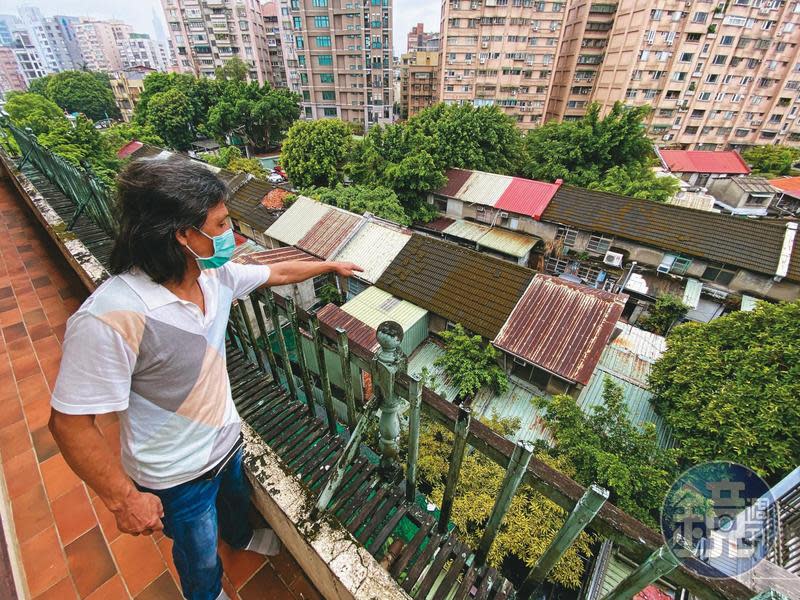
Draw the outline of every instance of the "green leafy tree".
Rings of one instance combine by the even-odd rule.
[[[775,304],[759,303],[753,311],[737,311],[707,323],[686,323],[675,328],[668,339],[668,349],[655,365],[649,383],[655,394],[654,406],[669,424],[685,458],[692,463],[718,459],[740,462],[767,478],[776,479],[800,464],[800,309],[800,302]]]
[[[745,160],[750,166],[754,174],[774,177],[784,175],[788,175],[791,173],[793,164],[800,159],[800,150],[786,146],[776,145],[763,145],[750,148],[743,152],[742,155]]]
[[[66,119],[54,122],[48,131],[39,135],[38,140],[42,146],[46,147],[75,165],[83,167],[89,166],[94,173],[108,184],[112,184],[119,166],[119,162],[116,158],[115,154],[109,147],[98,130],[94,126],[93,122],[83,115],[79,115],[73,124]]]
[[[459,385],[459,398],[464,399],[472,395],[482,388],[488,386],[498,393],[504,392],[508,387],[508,378],[504,371],[497,363],[498,351],[492,346],[484,343],[480,335],[469,335],[461,324],[457,324],[450,330],[443,331],[439,334],[445,342],[445,353],[437,358],[433,364],[443,367],[444,371]]]
[[[360,185],[348,186],[338,184],[333,188],[313,188],[303,192],[304,194],[327,204],[333,205],[358,214],[369,212],[379,217],[407,226],[411,222],[406,215],[394,191],[383,186],[364,186]]]
[[[117,123],[106,129],[100,133],[111,151],[116,152],[128,143],[134,140],[160,147],[164,145],[164,141],[151,125],[141,125],[134,123]]]
[[[565,511],[527,485],[522,485],[518,490],[496,538],[488,557],[489,564],[498,568],[508,556],[515,556],[531,568],[551,542],[567,517]],[[478,546],[503,480],[505,470],[479,452],[468,452],[465,456],[455,494],[452,518],[461,539],[474,548]],[[435,422],[424,420],[420,435],[419,474],[424,486],[431,489],[430,496],[433,501],[441,504],[453,441],[453,434]],[[584,531],[568,550],[549,575],[548,579],[570,589],[580,588],[584,565],[581,556],[590,556],[593,538]],[[510,420],[502,420],[494,417],[485,423],[501,435],[510,435],[517,431],[520,423]],[[539,455],[541,459],[568,475],[572,475],[571,467],[565,460]]]
[[[224,168],[237,173],[248,173],[259,179],[266,179],[268,175],[259,160],[251,158],[244,158],[240,150],[234,146],[221,147],[217,153],[203,153],[199,155],[201,159],[217,167]]]
[[[604,383],[603,405],[595,407],[591,414],[586,414],[571,396],[561,395],[540,400],[546,412],[542,418],[555,439],[549,451],[552,456],[565,459],[574,466],[577,480],[584,485],[599,484],[612,492],[611,500],[620,508],[646,523],[654,525],[665,494],[677,473],[677,458],[674,450],[660,448],[657,443],[654,424],[648,422],[641,430],[631,423],[621,388],[607,377]]]
[[[662,294],[657,299],[655,303],[650,309],[648,315],[640,320],[638,324],[641,328],[659,335],[667,335],[674,324],[686,314],[690,307],[684,304],[680,298],[671,294]]]
[[[320,301],[325,305],[332,303],[338,306],[342,305],[342,296],[336,286],[329,282],[321,286],[318,296]]]
[[[674,176],[657,176],[651,167],[645,163],[634,163],[627,166],[613,166],[605,173],[600,181],[588,185],[589,189],[595,189],[636,198],[665,202],[674,196],[679,190],[679,182]]]
[[[626,167],[635,163],[646,164],[652,153],[651,142],[647,137],[643,122],[650,109],[646,107],[626,107],[617,102],[604,118],[600,118],[600,106],[593,102],[582,119],[562,122],[550,121],[538,128],[532,130],[525,136],[526,162],[522,170],[525,176],[545,181],[553,181],[560,178],[566,183],[586,187],[601,181],[607,172],[614,167]]]
[[[38,94],[32,93],[8,92],[4,108],[12,122],[20,128],[30,128],[37,135],[47,132],[57,123],[62,122],[68,124],[68,120],[65,116],[63,110],[50,100]]]
[[[248,65],[238,57],[232,57],[224,62],[223,66],[219,67],[215,70],[215,77],[220,80],[227,81],[246,82],[249,71]]]
[[[175,89],[182,93],[189,101],[189,108],[187,116],[194,130],[205,135],[208,133],[205,128],[205,124],[209,110],[220,100],[222,82],[208,78],[198,79],[189,74],[155,72],[147,75],[143,81],[144,87],[134,110],[134,121],[140,124],[150,123],[150,101],[155,95]],[[163,136],[163,132],[158,133]]]
[[[280,162],[292,183],[298,188],[331,187],[342,182],[344,166],[352,145],[352,136],[350,126],[339,119],[325,119],[313,121],[298,121],[290,128],[282,149]]]
[[[195,138],[193,130],[191,102],[185,94],[176,88],[171,88],[166,91],[155,94],[149,101],[148,115],[146,124],[152,127],[163,139],[168,146],[177,150],[187,150]]]
[[[29,83],[27,92],[38,94],[47,97],[47,93],[46,88],[51,76],[47,75],[48,76],[41,77],[34,79]]]
[[[65,71],[36,80],[35,90],[53,101],[68,113],[82,113],[91,119],[96,121],[107,118],[117,118],[121,115],[115,102],[108,75],[104,73],[72,70]]]

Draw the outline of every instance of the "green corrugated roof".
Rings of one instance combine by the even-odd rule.
[[[497,228],[493,228],[477,241],[479,247],[487,248],[519,258],[526,256],[536,245],[540,240],[540,238],[524,234]]]
[[[348,302],[341,306],[341,309],[374,329],[383,321],[390,320],[398,322],[405,332],[426,316],[428,311],[409,302],[395,297],[388,293],[374,286],[370,286]]]

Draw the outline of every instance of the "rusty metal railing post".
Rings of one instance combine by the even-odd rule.
[[[407,360],[400,347],[403,337],[402,326],[393,321],[385,321],[378,326],[376,335],[381,348],[373,360],[373,372],[375,393],[380,403],[379,432],[379,443],[381,454],[379,471],[385,480],[394,480],[400,474],[399,453],[400,415],[408,406],[407,402],[395,393],[395,375],[400,372],[405,373],[407,366]]]

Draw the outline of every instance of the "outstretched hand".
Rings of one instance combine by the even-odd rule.
[[[342,277],[351,277],[356,272],[362,272],[365,270],[363,268],[351,262],[333,262],[334,272],[338,275]]]

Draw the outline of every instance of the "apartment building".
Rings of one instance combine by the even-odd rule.
[[[516,120],[520,127],[527,129],[541,124],[547,105],[559,41],[564,28],[565,2],[521,0],[443,0],[441,23],[439,88],[442,100],[448,103],[471,103],[476,106],[497,105]]]
[[[260,3],[256,0],[161,0],[169,31],[170,41],[179,71],[193,73],[197,76],[213,77],[216,69],[233,57],[237,57],[250,66],[248,78],[263,85],[272,79],[265,28]]]
[[[391,122],[393,117],[392,38],[392,11],[391,0],[280,0],[280,11],[282,46],[290,88],[302,95],[302,117],[310,119],[338,117],[367,129],[373,124]]]
[[[23,28],[12,31],[13,44],[12,46],[19,72],[24,80],[26,88],[32,80],[47,75],[45,68],[41,60],[37,49],[28,30]]]
[[[279,8],[276,0],[272,0],[261,4],[261,10],[266,40],[266,45],[271,75],[270,84],[274,87],[288,88],[288,84],[282,47],[281,40],[280,22],[278,16]]]
[[[402,55],[400,71],[401,75],[400,84],[400,116],[405,119],[414,115],[439,101],[438,84],[439,57],[438,52],[415,51]]]
[[[131,33],[117,41],[117,51],[119,52],[122,69],[127,70],[136,67],[144,67],[161,71],[166,71],[170,65],[166,46],[159,41],[151,38],[148,34],[138,33]]]
[[[76,35],[85,68],[92,71],[111,72],[123,69],[123,61],[118,47],[126,41],[133,32],[132,27],[124,22],[113,20],[104,20],[82,17],[76,27]]]
[[[10,46],[0,46],[0,97],[4,97],[5,94],[10,91],[24,91],[27,87],[25,80],[19,70],[14,49]]]
[[[81,67],[81,53],[76,34],[76,27],[79,22],[78,18],[65,16],[45,17],[38,8],[30,6],[24,6],[19,8],[22,25],[29,32],[31,41],[35,47],[42,65],[47,74]]]
[[[110,75],[110,83],[116,104],[120,110],[123,121],[128,122],[132,120],[134,109],[144,89],[144,78],[149,74],[155,71],[152,67],[141,66],[125,70],[115,72]]]
[[[438,51],[440,38],[439,32],[424,32],[424,23],[417,23],[407,35],[407,52],[412,53],[416,51],[433,52]]]

